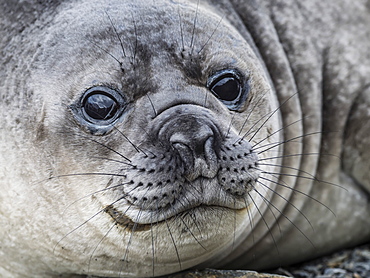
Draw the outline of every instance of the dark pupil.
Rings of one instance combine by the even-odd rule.
[[[214,94],[219,98],[225,101],[232,101],[238,98],[240,91],[240,85],[238,81],[233,77],[224,77],[213,85],[211,89]]]
[[[118,105],[116,101],[111,97],[104,94],[97,93],[92,95],[91,95],[85,100],[84,107],[85,112],[92,118],[98,120],[106,120],[110,119],[114,116],[118,109]]]

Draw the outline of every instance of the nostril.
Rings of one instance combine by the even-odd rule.
[[[197,156],[202,156],[200,155],[204,154],[204,144],[200,143],[196,144],[194,144],[194,154]]]
[[[198,140],[194,142],[194,154],[197,156],[204,156],[207,151],[207,149],[212,148],[213,148],[213,136],[209,136],[203,140]]]
[[[173,148],[177,150],[180,154],[190,152],[191,154],[191,149],[186,144],[179,142],[172,142],[171,144]]]
[[[194,162],[194,156],[192,151],[189,146],[183,143],[179,142],[171,142],[172,147],[176,150],[179,155],[180,158],[185,164],[188,169],[192,167]]]

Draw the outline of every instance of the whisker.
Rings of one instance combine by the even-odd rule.
[[[188,183],[188,185],[192,187],[195,191],[201,195],[202,193],[197,186],[194,185],[188,178],[184,177],[185,179]],[[188,192],[191,194],[196,198],[196,196],[190,191]]]
[[[187,214],[188,215],[192,218],[193,222],[197,229],[199,233],[201,238],[203,238],[202,232],[199,226],[194,213],[190,211],[188,211]],[[189,199],[184,195],[184,198],[190,203]],[[184,205],[180,200],[176,200],[181,203],[180,204],[184,207]]]
[[[299,175],[283,173],[278,173],[262,171],[262,173],[268,174],[270,175],[274,175],[287,176],[294,177],[311,180],[311,181],[315,181],[317,182],[326,184],[335,186],[348,192],[348,189],[340,185],[333,183],[322,180],[319,179],[314,176],[310,177]],[[308,174],[310,173],[305,172]],[[294,169],[293,166],[292,168]]]
[[[309,133],[295,137],[285,140],[281,142],[276,143],[272,146],[259,152],[258,153],[258,154],[262,154],[263,153],[279,146],[286,143],[291,142],[298,139],[305,138],[309,136],[320,134],[322,134],[322,131],[319,131],[315,132]],[[262,148],[265,146],[261,146],[258,148],[256,149]],[[251,148],[254,150],[256,150],[252,148],[254,147]]]
[[[194,44],[195,36],[195,32],[198,15],[199,9],[199,4],[200,0],[197,1],[197,6],[194,20],[192,34],[190,46],[191,52],[190,51],[190,56],[192,56],[194,48],[195,42]]]
[[[138,213],[138,215],[131,230],[130,236],[128,241],[124,255],[122,259],[122,264],[119,271],[119,277],[121,277],[121,274],[123,270],[125,262],[129,261],[127,260],[130,244],[131,246],[132,239],[135,232],[137,228],[138,224],[138,220],[140,217],[142,211],[140,210]]]
[[[232,125],[234,119],[236,115],[236,113],[233,113],[232,117],[229,124],[227,131],[225,135],[225,137],[229,137],[227,136],[231,133],[230,132]]]
[[[97,249],[103,241],[108,235],[114,227],[115,227],[116,223],[112,223],[114,224],[112,225],[111,226],[105,234],[100,240],[93,250],[91,255],[90,256],[89,260],[87,273],[89,274],[90,272],[91,262],[95,253]]]
[[[63,210],[62,215],[64,215],[67,210],[72,206],[78,202],[84,199],[99,193],[103,193],[103,192],[111,190],[125,185],[130,183],[127,182],[127,183],[120,184],[110,187],[95,191],[96,192],[91,193],[79,198],[70,204]],[[128,196],[125,193],[124,197]]]
[[[165,222],[169,233],[175,250],[177,258],[180,268],[180,270],[182,270],[182,266],[181,261],[178,250],[176,243],[173,237],[173,235],[169,226],[167,219],[165,219]]]
[[[151,243],[152,249],[151,247],[152,255],[152,275],[154,278],[155,274],[155,249],[154,242],[153,225],[153,214],[151,214],[151,222],[150,226],[151,225],[150,229],[151,235]],[[158,202],[157,205],[158,207]]]
[[[113,128],[116,130],[120,133],[121,137],[122,136],[132,145],[137,152],[141,152],[147,157],[148,157],[146,153],[141,149],[134,144],[123,132],[116,127]]]
[[[271,229],[263,216],[263,215],[259,208],[252,197],[248,191],[249,200],[250,199],[252,201],[259,214],[260,215],[262,220],[267,228],[270,235],[274,243],[274,245],[276,249],[278,254],[280,254],[279,252],[275,238],[272,233]],[[254,188],[253,190],[259,195],[262,195]]]
[[[252,242],[254,246],[255,243],[255,239],[254,228],[253,219],[251,215],[251,213],[249,207],[248,209],[249,205],[246,198],[242,198],[244,199],[245,207],[248,208],[247,211],[250,225],[252,234]]]
[[[268,209],[272,214],[275,220],[279,230],[280,235],[282,234],[280,225],[277,218],[275,214],[269,205],[265,200],[263,200],[265,204],[266,204]],[[248,175],[248,177],[249,175],[252,180],[253,178],[249,173]],[[256,169],[255,167],[254,169]],[[258,182],[260,182],[259,180]],[[267,192],[266,190],[265,192]]]
[[[266,204],[269,211],[270,211],[274,218],[278,227],[278,229],[281,236],[282,234],[281,227],[279,221],[278,223],[278,219],[272,209],[268,202],[264,199],[263,200],[265,204]],[[261,183],[260,181],[257,182]]]
[[[217,226],[217,232],[215,233],[219,233],[219,231],[222,227],[222,220],[225,214],[225,212],[222,208],[221,210],[217,210],[220,212],[216,214],[221,216],[217,217],[219,218],[219,224]],[[219,186],[218,191],[218,195],[220,196],[219,198],[221,201],[221,196],[222,190],[221,186]],[[227,198],[227,196],[224,196],[224,201],[223,199],[224,203]]]
[[[92,156],[92,158],[96,159],[103,160],[111,162],[114,162],[120,164],[124,164],[126,166],[130,166],[130,168],[134,168],[135,166],[135,165],[125,162],[121,160],[108,158],[104,157]]]
[[[137,27],[134,15],[131,13],[132,18],[133,22],[135,38],[135,45],[133,47],[133,52],[132,63],[135,70],[135,64],[136,58],[138,47],[138,38]]]
[[[260,181],[257,182],[275,194],[281,198],[298,211],[306,220],[309,224],[312,230],[314,231],[314,228],[309,220],[304,213],[291,202],[286,198],[276,191],[272,189],[262,182]],[[279,226],[280,234],[281,232],[280,228]]]
[[[237,227],[236,221],[237,223],[236,216],[236,210],[233,210],[233,217],[234,215],[233,219],[234,217],[233,222],[233,237],[232,250],[234,250],[236,241],[236,225]],[[236,207],[236,201],[234,197],[234,207]]]
[[[179,218],[186,228],[187,230],[198,244],[206,251],[207,251],[207,250],[197,238],[191,230],[190,228],[183,219],[184,218],[180,217]]]
[[[267,136],[263,139],[253,145],[252,149],[258,149],[262,147],[261,145],[259,148],[255,148],[255,147],[263,142],[277,133],[295,124],[303,121],[303,119],[307,118],[310,116],[305,116],[307,117],[302,118],[287,125],[275,131],[269,135]]]
[[[157,117],[158,114],[152,101],[150,97],[149,98],[149,94],[146,94],[147,97],[149,101],[154,112],[154,116],[155,114],[154,118]]]
[[[94,218],[98,215],[106,210],[106,208],[103,208],[93,215],[86,220],[82,223],[73,229],[60,239],[55,245],[53,249],[53,253],[54,253],[56,248],[60,243],[62,241],[67,237],[79,229]],[[121,197],[109,205],[109,206],[113,205],[123,199],[125,197]]]
[[[207,250],[197,238],[191,230],[189,226],[187,225],[182,217],[178,217],[182,222],[187,229],[191,235],[200,246],[205,250]],[[191,217],[189,212],[188,211],[182,215],[184,216],[184,217],[188,215]],[[181,201],[177,199],[177,200],[182,206],[183,207],[185,208],[185,206]],[[200,231],[200,230],[197,224],[195,222],[195,224],[199,231]]]
[[[267,118],[257,130],[258,131],[255,131],[253,135],[249,140],[251,142],[253,139],[258,133],[261,129],[269,120],[276,112],[280,110],[282,106],[283,106],[292,98],[298,94],[299,93],[295,93],[286,100],[273,111],[264,116],[270,115]],[[243,139],[247,136],[249,132],[252,128],[252,127],[256,125],[253,125],[246,134],[242,137]],[[256,124],[260,122],[261,121],[257,121]],[[262,116],[261,120],[263,118]]]
[[[293,170],[306,174],[312,178],[316,181],[321,182],[318,178],[306,171],[302,170],[301,169],[289,166],[280,165],[276,164],[262,163],[258,163],[259,166],[269,166],[282,168],[287,169]]]
[[[268,160],[284,158],[288,157],[305,156],[313,155],[318,156],[330,156],[335,157],[339,159],[339,157],[335,155],[331,154],[315,153],[302,153],[298,154],[290,154],[286,155],[276,156],[266,158],[262,158],[258,160],[260,161],[264,161]]]
[[[336,217],[336,214],[326,205],[318,200],[314,198],[308,194],[301,191],[295,188],[289,186],[282,183],[277,182],[264,177],[261,177],[259,178],[269,182],[273,183],[280,186],[291,190],[291,191],[299,193],[312,200],[318,203],[327,209]],[[273,174],[272,176],[274,176]]]
[[[243,136],[236,141],[235,141],[234,145],[245,139],[248,135],[252,133],[256,134],[263,126],[263,125],[256,129],[258,130],[255,131],[253,130],[263,119],[267,117],[269,118],[273,115],[272,113],[274,112],[268,112],[268,113],[264,115],[249,128],[247,132],[245,132]],[[250,141],[252,140],[248,139],[249,142],[252,142]]]
[[[254,110],[258,105],[265,95],[267,91],[266,91],[262,93],[257,101],[253,106],[251,110],[248,114],[242,125],[238,134],[240,137],[240,135],[248,121],[250,116],[252,115]],[[237,141],[232,144],[235,145],[240,139],[237,140]]]
[[[221,23],[225,17],[225,15],[223,15],[217,24],[212,33],[209,37],[205,43],[200,49],[198,52],[198,54],[200,54],[212,38]]]
[[[292,221],[281,211],[271,202],[268,200],[261,194],[256,190],[255,190],[259,196],[263,199],[266,199],[269,204],[273,207],[286,219],[302,234],[311,245],[314,249],[316,249],[315,245],[312,242],[298,226]]]
[[[182,23],[182,19],[180,11],[180,7],[178,5],[178,11],[177,9],[179,17],[180,29],[181,40],[182,46],[182,51],[186,50],[185,49],[184,40],[183,28]]]
[[[98,48],[104,52],[116,61],[119,65],[122,71],[123,67],[123,63],[111,53],[107,50],[101,47],[101,46],[94,42],[86,38],[86,40],[90,42],[90,43],[94,45]]]
[[[93,175],[102,176],[108,176],[121,177],[125,177],[127,176],[123,174],[105,173],[101,173],[95,172],[97,173],[89,172],[85,172],[87,173],[82,173],[66,174],[50,177],[47,179],[45,180],[50,180],[55,179],[67,177],[82,176],[95,176]]]
[[[102,143],[94,139],[90,138],[89,137],[77,134],[76,135],[78,136],[93,142],[111,151],[115,153],[124,159],[131,163],[131,160],[126,157],[117,151],[110,147],[105,144]]]
[[[116,36],[118,39],[120,43],[121,48],[123,56],[124,57],[126,57],[126,54],[124,48],[123,42],[120,36],[119,35],[117,30],[110,16],[106,10],[105,12],[106,14],[114,31]]]

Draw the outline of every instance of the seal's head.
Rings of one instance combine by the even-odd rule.
[[[18,120],[25,129],[16,136],[30,139],[24,144],[15,148],[29,148],[28,158],[17,157],[17,152],[13,149],[6,152],[12,165],[22,165],[11,171],[9,198],[16,199],[17,216],[10,219],[9,227],[24,227],[13,232],[14,240],[23,250],[22,260],[33,262],[45,271],[65,273],[87,273],[106,276],[145,276],[160,275],[191,267],[210,260],[216,262],[225,256],[246,236],[253,225],[251,219],[267,206],[261,192],[267,191],[257,182],[261,171],[258,162],[265,154],[257,154],[254,146],[263,139],[265,145],[278,139],[279,118],[275,113],[276,101],[262,63],[241,30],[237,30],[213,7],[190,1],[176,3],[172,1],[88,1],[63,4],[51,22],[41,30],[35,29],[29,32],[38,44],[37,50],[24,61],[31,68],[23,85],[31,95]],[[2,213],[14,213],[12,207],[2,207]],[[27,246],[23,244],[25,237],[29,239]]]

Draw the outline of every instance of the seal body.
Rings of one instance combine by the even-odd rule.
[[[307,1],[300,3],[289,1],[156,1],[81,0],[31,3],[27,1],[1,2],[1,65],[0,96],[1,100],[0,153],[0,273],[6,277],[47,277],[76,274],[109,277],[146,277],[163,275],[194,267],[210,267],[258,269],[293,263],[368,240],[370,236],[370,175],[369,127],[370,117],[370,27],[369,5],[362,1]]]

